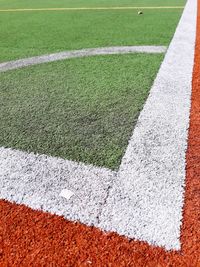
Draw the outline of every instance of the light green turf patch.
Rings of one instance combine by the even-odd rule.
[[[172,37],[181,14],[182,10],[145,10],[144,15],[140,16],[137,15],[137,10],[125,10],[121,11],[100,11],[90,12],[92,11],[57,12],[5,13],[0,13],[0,34],[1,38],[0,43],[0,61],[2,62],[15,59],[61,51],[96,47],[134,45],[168,45]]]
[[[88,0],[36,0],[4,0],[0,0],[0,8],[32,8],[53,7],[92,7],[113,6],[172,6],[183,5],[185,4],[185,0],[122,0]]]
[[[27,151],[31,151],[60,157],[115,169],[119,166],[122,157],[125,151],[135,123],[139,113],[147,97],[148,93],[163,57],[162,55],[134,54],[136,55],[108,56],[103,56],[69,60],[30,67],[0,74],[0,129],[0,146],[11,147]]]

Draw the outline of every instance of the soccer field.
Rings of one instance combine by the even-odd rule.
[[[181,6],[177,9],[144,9],[144,16],[138,16],[138,10],[131,10],[127,9],[121,10],[83,10],[39,11],[5,12],[0,12],[0,22],[1,26],[0,31],[1,41],[0,45],[1,49],[0,58],[0,62],[25,57],[67,50],[86,48],[133,45],[168,45],[172,37],[183,9],[184,1],[93,1],[55,1],[19,1],[8,1],[0,0],[0,10],[22,8],[31,8],[72,7],[77,7],[130,6],[132,7],[137,6]]]
[[[20,149],[25,151],[56,156],[85,163],[117,169],[128,144],[133,129],[163,58],[163,54],[141,54],[137,53],[130,55],[111,55],[72,59],[29,67],[19,70],[8,71],[7,73],[0,73],[1,88],[0,109],[1,123],[0,146]],[[165,1],[165,5],[162,1],[56,1],[36,1],[4,1],[0,0],[0,10],[8,10],[0,13],[1,27],[0,32],[1,38],[1,51],[0,58],[1,62],[55,52],[87,48],[121,46],[168,45],[172,37],[181,14],[184,1]],[[135,7],[139,5],[145,14],[139,16],[136,9],[112,10],[58,10],[54,11],[44,10],[37,10],[27,11],[26,9],[61,7]],[[149,7],[157,6],[157,9],[142,9],[142,6]],[[173,7],[161,9],[160,6],[168,6]],[[15,11],[20,8],[25,10]]]
[[[178,267],[199,267],[200,244],[199,225],[200,151],[200,103],[199,84],[200,62],[200,0],[45,0],[0,0],[0,187],[0,266],[68,266],[159,267],[163,266]]]

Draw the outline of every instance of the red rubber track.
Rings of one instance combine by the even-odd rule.
[[[61,266],[65,267],[78,266],[100,266],[104,267],[108,266],[121,267],[125,266],[136,267],[200,267],[200,0],[199,0],[197,24],[197,32],[193,78],[192,101],[191,105],[190,123],[187,155],[185,204],[184,206],[183,223],[181,231],[181,239],[182,249],[178,252],[173,251],[168,252],[161,248],[156,248],[151,246],[146,243],[127,239],[114,233],[107,234],[95,228],[86,226],[82,224],[70,222],[61,217],[38,211],[35,211],[23,205],[16,205],[0,199],[0,266],[4,267],[11,266],[22,267],[37,266]]]

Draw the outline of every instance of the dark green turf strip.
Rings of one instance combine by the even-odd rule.
[[[133,54],[135,55],[103,56],[69,60],[30,67],[0,74],[0,146],[9,147],[51,155],[111,168],[116,170],[125,151],[136,120],[143,105],[163,57],[162,55]]]
[[[137,16],[137,10],[97,11],[73,11],[67,12],[63,11],[45,12],[0,13],[0,62],[49,53],[68,50],[87,48],[111,46],[140,45],[168,45],[172,37],[181,14],[183,10],[171,10],[145,10],[142,16]]]

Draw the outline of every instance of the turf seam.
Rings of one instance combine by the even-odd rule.
[[[97,225],[100,224],[100,219],[102,215],[103,209],[103,208],[107,203],[108,198],[112,188],[114,184],[114,178],[112,181],[112,184],[108,186],[106,194],[104,200],[101,205],[100,208],[101,206],[99,213],[98,212],[96,219],[97,217]],[[117,176],[113,177],[116,178],[116,177]]]

